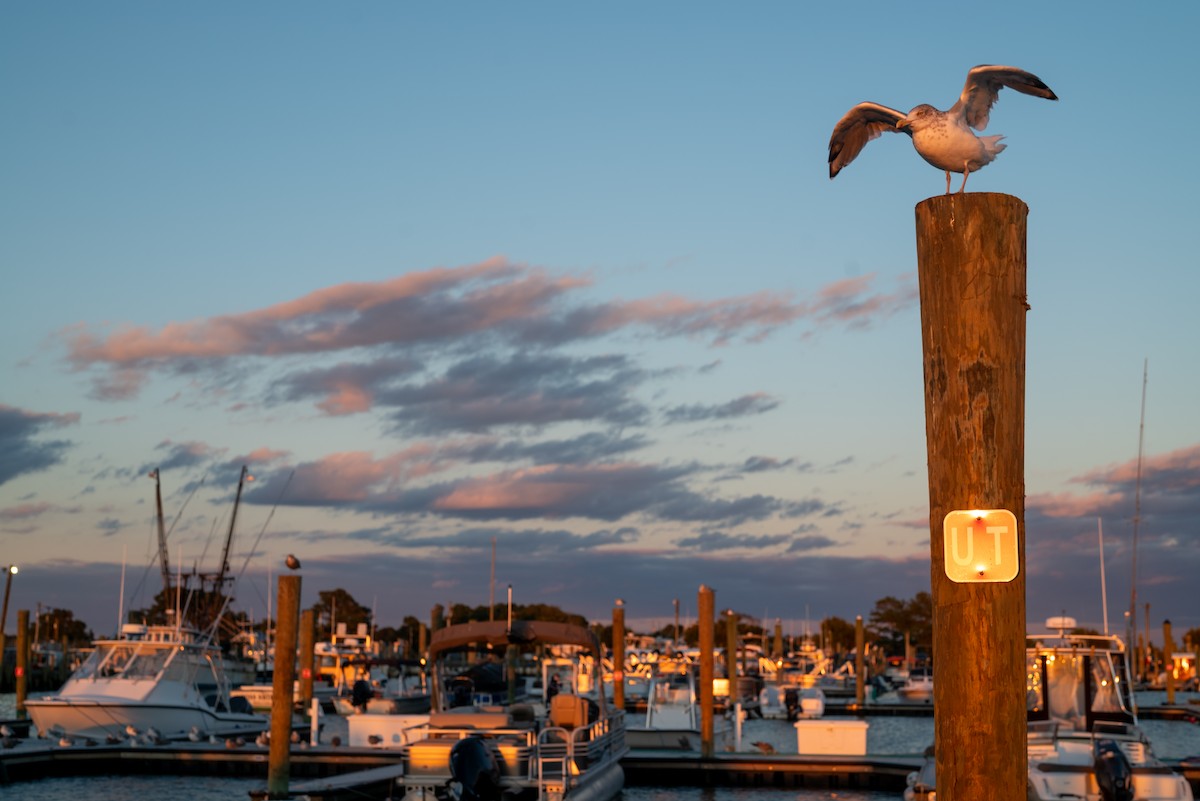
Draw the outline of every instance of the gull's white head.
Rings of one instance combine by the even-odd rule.
[[[937,123],[942,116],[941,112],[931,105],[927,104],[922,104],[915,107],[902,119],[896,123],[896,129],[908,129],[912,131],[918,131]]]

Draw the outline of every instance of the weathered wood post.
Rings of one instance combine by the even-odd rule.
[[[1163,620],[1163,661],[1166,672],[1166,682],[1167,704],[1172,706],[1175,702],[1175,687],[1174,664],[1173,656],[1175,649],[1172,633],[1172,626],[1170,620]]]
[[[624,679],[625,649],[625,612],[623,600],[617,598],[613,611],[612,643],[613,661],[613,669],[612,676],[614,709],[623,710],[625,706]]]
[[[277,629],[272,696],[267,792],[269,799],[286,799],[289,795],[290,753],[292,725],[293,692],[295,677],[297,637],[301,582],[299,575],[282,575],[278,579]]]
[[[17,616],[16,654],[15,673],[16,711],[18,718],[24,719],[26,715],[25,701],[27,696],[28,678],[28,669],[30,652],[29,633],[29,610],[18,610]]]
[[[856,690],[856,704],[861,708],[865,702],[865,646],[863,622],[861,615],[858,615],[855,622],[855,634],[856,656],[855,660]]]
[[[313,696],[315,661],[315,610],[310,608],[301,611],[299,634],[299,656],[300,694],[299,705],[301,709],[306,710],[310,709]]]
[[[783,649],[783,644],[782,625],[781,620],[777,618],[774,627],[774,634],[772,654],[776,659],[782,659],[784,654]]]
[[[1027,206],[1018,198],[996,193],[972,193],[931,197],[915,207],[923,353],[930,507],[931,572],[934,613],[934,653],[937,675],[934,688],[937,789],[939,801],[1025,799],[1027,779],[1025,678],[1024,433]],[[948,512],[994,509],[1011,511],[1016,523],[1013,559],[1016,576],[1010,580],[953,581],[947,573],[945,520]],[[991,550],[991,536],[973,536],[978,529],[970,526],[963,534],[980,551]]]
[[[714,657],[715,635],[714,590],[702,584],[698,593],[698,644],[700,656],[701,751],[703,758],[712,758],[714,754],[713,684],[715,674]]]
[[[735,689],[738,672],[737,635],[737,619],[733,610],[729,608],[726,612],[726,625],[725,629],[726,639],[725,660],[731,703]]]

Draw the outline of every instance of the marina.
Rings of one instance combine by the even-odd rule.
[[[626,780],[621,798],[666,801],[728,799],[732,801],[761,801],[784,789],[792,799],[829,798],[836,792],[839,799],[898,799],[910,773],[921,766],[923,749],[933,741],[933,718],[927,713],[899,716],[890,705],[882,716],[831,704],[827,714],[837,719],[853,716],[868,723],[865,756],[798,756],[795,727],[784,720],[747,719],[742,726],[742,749],[704,760],[695,754],[648,750],[621,758]],[[62,748],[48,741],[37,741],[0,752],[0,782],[18,782],[21,801],[64,801],[75,796],[85,781],[89,798],[120,800],[156,796],[184,776],[190,799],[245,799],[263,788],[269,750],[251,741],[240,747],[184,742],[155,747],[77,746]],[[383,749],[330,744],[350,742],[350,718],[334,715],[326,717],[319,746],[291,749],[292,794],[306,793],[312,798],[384,798],[403,770],[395,753]],[[1200,726],[1181,717],[1156,714],[1166,702],[1164,692],[1138,692],[1143,727],[1160,758],[1190,780],[1194,793],[1200,784]],[[1183,693],[1177,699],[1178,710],[1200,709],[1200,693]],[[0,717],[11,718],[12,695],[0,697]],[[753,743],[769,744],[776,753],[766,754]]]

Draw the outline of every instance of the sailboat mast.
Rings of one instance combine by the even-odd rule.
[[[1133,519],[1131,598],[1129,616],[1131,630],[1129,650],[1134,653],[1139,653],[1137,638],[1137,595],[1136,591],[1137,575],[1137,558],[1140,517],[1140,503],[1143,457],[1145,404],[1148,375],[1148,358],[1144,361],[1143,384],[1139,430],[1139,438],[1135,490],[1135,509]],[[1135,678],[1141,675],[1140,657],[1134,665]]]

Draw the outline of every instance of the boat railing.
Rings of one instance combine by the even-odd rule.
[[[626,752],[624,732],[624,711],[616,711],[612,715],[578,727],[547,726],[538,733],[537,744],[536,776],[540,797],[561,787],[562,793],[571,788],[588,769],[612,761],[619,760]]]

